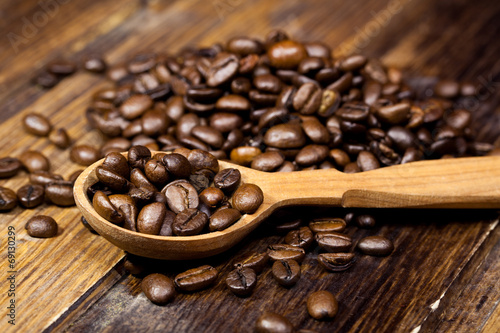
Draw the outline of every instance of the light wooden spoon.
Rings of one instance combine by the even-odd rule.
[[[222,231],[193,236],[154,236],[130,231],[109,222],[96,213],[86,194],[87,188],[97,182],[95,170],[102,160],[95,163],[86,169],[77,179],[74,188],[75,201],[81,212],[91,226],[101,235],[109,241],[125,251],[141,256],[153,258],[174,260],[199,258],[211,256],[227,250],[239,242],[253,230],[277,208],[289,205],[326,205],[330,206],[384,208],[390,207],[403,208],[500,208],[500,156],[493,157],[477,157],[424,161],[388,167],[355,174],[345,174],[334,169],[305,171],[289,173],[267,173],[221,161],[220,168],[236,168],[240,170],[243,182],[257,184],[264,192],[264,202],[254,214],[246,214],[232,226]]]

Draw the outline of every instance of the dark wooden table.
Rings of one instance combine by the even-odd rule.
[[[156,307],[140,292],[140,279],[125,274],[122,265],[123,253],[99,237],[89,233],[79,224],[77,208],[65,210],[44,206],[33,211],[16,210],[0,216],[2,232],[2,308],[1,331],[140,332],[151,331],[174,332],[251,332],[256,318],[266,309],[285,315],[296,327],[326,332],[498,332],[500,328],[500,230],[497,211],[471,210],[374,210],[379,226],[369,230],[348,229],[355,240],[374,234],[384,235],[394,241],[396,250],[390,257],[380,258],[359,255],[354,266],[344,273],[327,273],[316,264],[316,252],[309,254],[303,264],[301,281],[291,289],[284,289],[274,282],[268,269],[260,275],[257,289],[250,298],[237,298],[225,288],[223,279],[230,269],[230,258],[250,250],[263,251],[268,245],[283,240],[263,225],[247,241],[225,254],[198,262],[149,262],[149,268],[173,276],[181,270],[202,263],[213,264],[222,272],[214,288],[193,294],[179,294],[171,304]],[[50,155],[54,170],[66,175],[79,168],[69,162],[67,152],[56,151],[43,139],[27,137],[20,127],[20,120],[25,113],[36,110],[49,116],[56,126],[64,125],[79,142],[99,143],[102,139],[85,125],[84,110],[94,90],[106,84],[105,78],[82,73],[66,79],[53,89],[43,90],[30,84],[30,78],[56,57],[78,60],[87,52],[102,53],[110,64],[116,63],[142,51],[174,52],[187,45],[208,45],[238,35],[265,36],[272,28],[282,28],[297,40],[322,40],[332,47],[337,55],[356,52],[383,59],[383,63],[404,69],[408,76],[438,77],[471,82],[477,87],[475,96],[468,101],[474,116],[474,127],[480,140],[493,143],[500,134],[500,2],[492,0],[459,1],[412,0],[322,1],[217,0],[203,1],[135,1],[31,0],[27,1],[3,1],[0,5],[0,103],[0,156],[17,155],[28,146]],[[11,225],[16,227],[18,242],[17,313],[16,326],[8,325],[5,314],[7,305],[6,230]],[[337,296],[340,306],[338,316],[331,322],[317,322],[304,310],[307,293],[326,288]],[[22,225],[34,212],[57,216],[63,230],[54,240],[36,241],[25,234]],[[322,215],[343,216],[344,210],[306,207],[297,212],[307,217]],[[20,176],[12,180],[0,180],[0,186],[20,187],[26,180]],[[279,221],[280,216],[272,216],[268,224]]]

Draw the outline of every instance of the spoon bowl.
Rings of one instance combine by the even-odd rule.
[[[207,257],[226,251],[235,245],[248,235],[277,208],[292,205],[308,205],[379,208],[500,208],[500,156],[490,156],[422,161],[388,167],[355,174],[345,174],[334,169],[301,171],[290,173],[269,173],[258,171],[223,161],[219,161],[220,169],[233,168],[240,170],[243,183],[252,183],[258,185],[264,193],[263,203],[254,214],[244,214],[241,219],[225,230],[192,236],[162,236],[145,234],[128,230],[106,220],[97,213],[87,195],[87,189],[98,181],[94,170],[103,163],[103,159],[91,165],[80,174],[74,185],[74,195],[76,204],[88,223],[103,237],[126,252],[149,258],[173,260],[193,259]]]

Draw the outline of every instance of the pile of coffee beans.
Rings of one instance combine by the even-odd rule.
[[[134,146],[128,150],[128,158],[117,152],[108,153],[102,164],[97,167],[95,172],[99,181],[91,186],[87,192],[97,213],[109,221],[130,230],[148,234],[167,236],[190,236],[205,232],[222,231],[238,221],[243,214],[253,214],[263,202],[264,195],[257,185],[249,183],[241,184],[241,175],[238,169],[230,168],[220,170],[218,160],[205,150],[180,148],[170,153],[158,153],[153,155],[146,146]]]
[[[172,151],[181,147],[208,151],[218,158],[267,172],[335,168],[348,173],[372,170],[380,167],[426,159],[486,154],[492,149],[492,145],[474,141],[474,133],[470,126],[472,116],[470,112],[455,105],[460,98],[475,95],[474,86],[445,80],[436,84],[431,97],[419,97],[404,81],[401,71],[383,65],[379,60],[357,55],[333,59],[331,49],[323,43],[315,41],[298,42],[291,39],[283,31],[273,31],[263,40],[242,36],[205,48],[187,48],[174,55],[160,54],[139,54],[125,63],[109,67],[107,77],[115,82],[115,86],[97,91],[86,113],[90,125],[103,133],[108,141],[99,149],[102,156],[111,151],[125,151],[135,145],[143,145],[153,150]]]

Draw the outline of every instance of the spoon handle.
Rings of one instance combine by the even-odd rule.
[[[355,174],[344,174],[334,170],[326,170],[304,171],[295,173],[287,179],[279,175],[273,179],[274,186],[270,189],[276,197],[272,198],[281,206],[291,204],[318,205],[333,205],[346,207],[393,208],[500,208],[500,155],[489,157],[473,157],[414,162]]]

